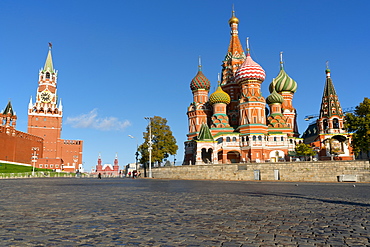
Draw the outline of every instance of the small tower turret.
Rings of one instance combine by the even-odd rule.
[[[299,137],[297,121],[296,119],[297,115],[296,109],[293,106],[293,96],[297,89],[297,83],[285,72],[284,67],[283,56],[283,52],[280,52],[280,69],[279,73],[275,79],[275,82],[270,84],[269,88],[270,94],[274,90],[283,96],[284,100],[282,104],[282,111],[287,120],[287,123],[294,137]]]
[[[213,108],[212,123],[211,128],[229,128],[230,126],[228,117],[226,113],[226,108],[227,106],[230,102],[230,97],[227,93],[222,90],[220,83],[220,75],[218,75],[219,80],[218,81],[219,85],[216,91],[210,95],[210,97],[209,101]]]
[[[319,132],[323,134],[326,133],[344,133],[343,126],[344,116],[339,100],[332,81],[331,76],[330,70],[327,63],[325,72],[326,74],[326,80],[322,100],[318,122],[319,122]]]
[[[211,113],[212,115],[208,102],[208,95],[210,87],[210,82],[207,77],[203,74],[202,69],[201,60],[199,57],[198,71],[195,77],[191,80],[190,87],[192,91],[193,95],[193,101],[188,108],[187,112],[189,123],[189,128],[188,139],[190,140],[197,136],[197,134],[200,130],[202,123],[208,123]]]

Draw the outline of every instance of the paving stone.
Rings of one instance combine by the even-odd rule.
[[[0,180],[1,193],[0,202],[0,246],[164,246],[346,246],[370,246],[369,237],[370,222],[368,218],[370,211],[370,184],[362,184],[354,189],[340,183],[305,183],[298,187],[291,183],[171,180],[141,179],[104,179],[100,181],[92,179],[58,178],[40,178],[34,179]]]

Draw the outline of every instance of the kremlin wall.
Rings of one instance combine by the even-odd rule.
[[[9,101],[8,104],[4,111],[0,115],[1,124],[0,127],[0,160],[31,164],[32,148],[37,148],[41,150],[40,155],[42,155],[43,148],[43,140],[41,137],[22,132],[15,129],[16,123],[16,118],[12,109],[12,105]]]

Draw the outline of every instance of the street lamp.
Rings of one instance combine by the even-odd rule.
[[[135,165],[137,171],[138,169],[138,154],[139,156],[138,149],[138,143],[137,139],[133,136],[132,135],[128,135],[128,137],[132,138],[130,139],[135,139],[136,141],[137,147],[135,155],[136,157],[136,164]]]
[[[152,143],[151,126],[151,118],[149,117],[145,117],[145,119],[149,121],[149,139],[148,144],[149,148],[148,146],[149,156],[149,178],[152,178],[151,162],[152,150]]]
[[[74,161],[73,165],[76,170],[76,164],[78,161],[78,157],[79,156],[75,155],[73,157],[73,163]]]
[[[33,151],[32,158],[33,167],[32,172],[32,176],[34,176],[36,163],[37,161],[38,156],[37,155],[37,151],[40,149],[37,147],[32,147],[31,151],[32,150]]]

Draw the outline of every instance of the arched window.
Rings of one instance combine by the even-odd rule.
[[[232,140],[234,142],[236,142],[236,137],[233,137]]]
[[[231,141],[230,137],[227,137],[226,140],[226,142],[230,142]]]
[[[258,140],[261,141],[262,141],[262,136],[258,136]]]
[[[50,73],[48,71],[46,74],[46,79],[50,79]]]
[[[326,118],[323,122],[323,127],[325,131],[328,127],[328,122]]]
[[[339,120],[336,118],[334,118],[333,121],[333,128],[335,129],[339,129]]]
[[[253,141],[256,141],[257,137],[256,139],[256,136],[253,136]]]
[[[277,140],[277,138],[275,136],[274,139],[275,143]]]
[[[281,141],[284,141],[284,137],[281,137]]]

